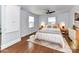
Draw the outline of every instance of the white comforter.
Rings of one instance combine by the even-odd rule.
[[[63,48],[64,46],[63,38],[59,29],[55,30],[56,29],[53,29],[49,28],[51,29],[47,28],[49,29],[44,29],[40,31],[37,32],[35,36],[35,39],[44,40],[51,42],[54,42],[62,45]],[[49,30],[50,30],[50,31],[49,32]]]

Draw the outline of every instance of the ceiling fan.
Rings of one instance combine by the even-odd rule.
[[[56,13],[54,12],[56,11],[47,10],[46,9],[46,14]]]

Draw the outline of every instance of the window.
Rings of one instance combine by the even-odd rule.
[[[35,27],[34,26],[34,17],[33,16],[29,16],[29,28]]]
[[[56,22],[56,17],[48,17],[48,24],[55,24]]]

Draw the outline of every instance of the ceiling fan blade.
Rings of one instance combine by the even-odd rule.
[[[52,11],[53,14],[55,11]]]
[[[56,12],[48,9],[42,9],[47,11],[44,13],[49,14]]]
[[[52,11],[50,12],[46,12],[46,14],[50,14],[55,12],[56,11]]]

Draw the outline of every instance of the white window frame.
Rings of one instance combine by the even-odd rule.
[[[54,24],[56,23],[56,17],[48,17],[48,24],[51,24],[49,25]]]
[[[34,26],[34,16],[29,16],[29,28],[33,28]]]

